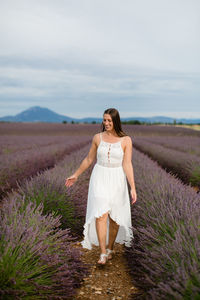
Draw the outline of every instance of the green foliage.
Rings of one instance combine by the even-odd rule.
[[[195,186],[199,185],[200,179],[200,166],[196,166],[192,172],[192,174],[189,180],[189,181],[193,186],[197,185]]]
[[[138,120],[132,120],[128,121],[122,121],[122,124],[138,125],[146,124],[146,122],[142,122]]]
[[[55,215],[60,215],[62,216],[61,221],[61,227],[64,228],[69,228],[73,229],[76,228],[78,221],[76,217],[75,219],[75,210],[73,202],[72,202],[68,199],[66,194],[60,193],[55,189],[49,189],[45,186],[41,186],[40,189],[33,189],[30,194],[26,192],[25,197],[27,204],[31,201],[31,202],[36,203],[37,207],[40,203],[43,203],[44,208],[43,209],[43,213],[46,214],[50,212],[54,212]]]
[[[186,300],[194,299],[195,300],[200,300],[200,294],[195,296],[193,294],[193,286],[196,286],[200,291],[200,284],[198,279],[196,275],[197,274],[191,274],[190,278],[188,279],[187,284],[185,287],[185,289],[183,299]]]
[[[0,268],[3,272],[0,273],[0,281],[1,289],[4,290],[13,289],[13,285],[15,291],[23,290],[23,294],[35,295],[37,285],[44,285],[46,286],[51,285],[52,281],[51,278],[55,271],[49,269],[48,265],[41,265],[41,260],[40,256],[31,249],[36,245],[36,241],[32,244],[30,243],[24,252],[24,246],[21,244],[16,245],[14,248],[10,247],[6,249],[6,241],[1,239],[0,244],[1,260],[0,264]]]
[[[0,249],[0,296],[4,290],[3,299],[40,299],[45,296],[49,292],[47,287],[52,285],[52,276],[58,271],[53,266],[53,264],[50,265],[42,256],[46,257],[50,256],[59,249],[59,241],[56,237],[56,229],[54,233],[53,226],[50,220],[55,220],[53,213],[49,218],[41,217],[41,205],[37,208],[33,206],[27,205],[20,199],[16,199],[17,201],[16,206],[12,204],[6,204],[7,207],[10,206],[7,210],[6,207],[1,215],[1,222],[0,226],[1,230]],[[16,297],[17,294],[20,298]]]

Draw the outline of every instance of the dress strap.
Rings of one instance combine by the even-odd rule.
[[[100,132],[100,141],[102,141],[102,132]]]

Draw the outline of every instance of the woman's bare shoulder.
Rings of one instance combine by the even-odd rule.
[[[100,138],[100,133],[96,133],[93,137],[93,142],[97,144],[99,144]]]
[[[124,136],[122,139],[122,147],[125,153],[126,149],[128,149],[132,148],[132,138],[131,140],[130,136],[126,135],[128,136]]]
[[[126,144],[132,144],[132,138],[131,137],[127,135],[128,136],[124,136],[124,140]]]
[[[100,132],[96,133],[93,137],[93,139],[97,139],[100,138]]]

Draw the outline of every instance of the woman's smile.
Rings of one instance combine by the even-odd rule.
[[[104,114],[103,123],[106,130],[112,130],[113,128],[113,122],[111,116],[108,114]]]

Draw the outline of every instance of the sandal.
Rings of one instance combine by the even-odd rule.
[[[108,260],[112,259],[112,255],[114,252],[115,251],[108,248],[106,249]]]
[[[102,253],[101,255],[100,253],[100,262],[97,263],[100,265],[105,265],[107,261],[107,254]],[[105,261],[105,262],[104,263],[104,261]]]

